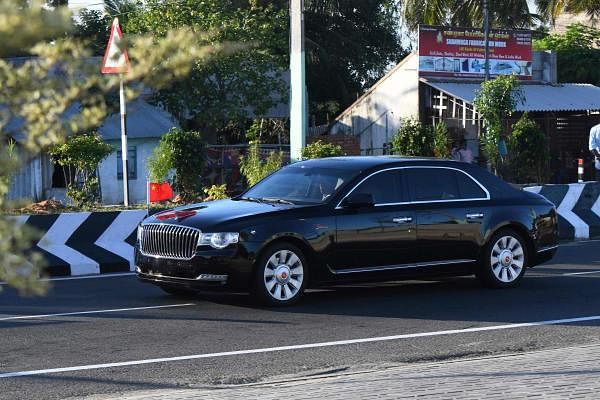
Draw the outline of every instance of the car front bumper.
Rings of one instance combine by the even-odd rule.
[[[254,262],[254,252],[247,246],[238,245],[231,248],[220,250],[207,250],[199,251],[191,260],[181,260],[143,255],[136,247],[135,254],[135,261],[137,276],[142,281],[168,287],[203,290],[246,291],[250,289],[252,278]]]

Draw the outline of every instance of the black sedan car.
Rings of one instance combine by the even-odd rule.
[[[557,214],[553,204],[541,196],[516,189],[480,167],[455,161],[382,156],[378,157],[344,157],[303,161],[285,167],[266,178],[237,197],[178,208],[150,216],[139,226],[135,260],[139,279],[158,285],[166,291],[175,294],[211,289],[249,291],[267,304],[284,305],[297,301],[307,287],[353,282],[377,281],[474,274],[487,286],[499,288],[515,286],[522,278],[525,270],[551,258],[557,249]]]

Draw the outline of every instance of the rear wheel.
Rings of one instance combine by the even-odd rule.
[[[306,281],[307,264],[306,259],[300,249],[293,245],[288,243],[281,243],[270,247],[262,254],[258,261],[255,276],[254,294],[262,303],[275,306],[283,306],[292,304],[298,301],[304,292]]]
[[[524,275],[527,266],[528,258],[526,243],[522,237],[515,231],[508,229],[504,229],[494,234],[485,247],[482,257],[481,264],[476,276],[487,286],[497,288],[513,287],[517,285]]]

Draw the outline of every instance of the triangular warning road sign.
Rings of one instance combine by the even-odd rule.
[[[121,73],[129,72],[130,65],[128,55],[126,49],[119,49],[118,42],[124,38],[119,25],[118,18],[115,18],[111,28],[111,33],[105,53],[101,70],[102,74]]]

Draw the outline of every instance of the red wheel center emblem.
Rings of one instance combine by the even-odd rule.
[[[510,261],[510,257],[508,256],[506,257],[505,258],[505,263],[507,263],[507,265]]]
[[[288,278],[287,277],[287,273],[286,272],[282,272],[281,274],[281,278],[284,279]]]

